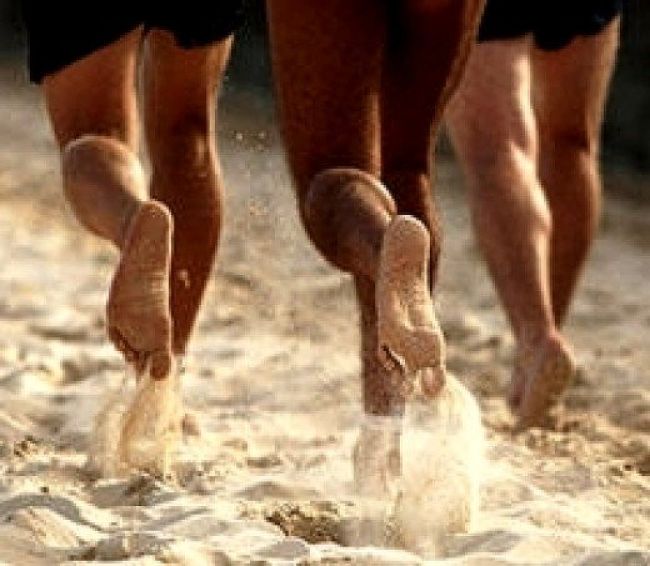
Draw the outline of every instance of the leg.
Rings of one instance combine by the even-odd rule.
[[[548,387],[543,404],[547,406],[562,391],[573,372],[573,362],[568,347],[557,331],[552,308],[549,274],[549,254],[551,227],[551,216],[543,190],[537,176],[538,136],[531,100],[530,42],[525,39],[506,41],[492,41],[479,45],[470,58],[467,72],[460,89],[450,107],[447,118],[453,141],[467,175],[474,221],[479,241],[514,332],[517,343],[517,351],[509,402],[519,411],[526,384],[533,380],[544,380]],[[482,119],[487,113],[492,117],[488,124]]]
[[[115,243],[122,251],[120,263],[112,284],[107,309],[109,335],[115,344],[140,371],[149,360],[153,376],[162,377],[168,373],[171,361],[168,292],[166,288],[171,250],[171,220],[165,208],[156,202],[147,202],[145,177],[136,153],[137,115],[135,92],[135,69],[142,32],[138,28],[112,44],[46,78],[44,88],[48,110],[56,137],[62,152],[61,164],[65,193],[79,221],[94,233]]]
[[[386,53],[381,95],[382,150],[382,178],[395,198],[399,214],[414,216],[424,224],[430,236],[430,250],[429,273],[424,276],[425,288],[419,290],[421,296],[410,316],[412,324],[439,330],[432,308],[430,296],[436,281],[441,236],[438,217],[432,195],[432,148],[440,117],[451,93],[456,89],[475,35],[483,4],[482,0],[469,0],[462,2],[449,2],[437,0],[405,0],[394,5],[390,20],[389,39]],[[393,330],[400,330],[400,326],[394,323],[394,316],[383,314],[396,303],[407,303],[400,296],[406,292],[413,293],[412,286],[401,285],[400,279],[409,277],[401,259],[409,256],[404,246],[413,249],[413,243],[391,235],[389,241],[395,250],[394,259],[383,264],[378,289],[378,303],[380,323],[379,342],[390,344],[396,340]],[[443,376],[427,370],[423,385],[432,395],[441,385]],[[443,352],[437,351],[437,359],[442,362]],[[442,337],[440,333],[438,350],[442,347]],[[380,324],[383,319],[390,321],[387,325]],[[386,284],[390,280],[399,284]]]
[[[228,39],[203,48],[185,49],[178,47],[172,35],[167,32],[155,30],[148,35],[145,65],[145,129],[152,167],[151,194],[168,207],[174,219],[173,253],[170,284],[173,327],[173,349],[176,354],[183,354],[196,317],[213,262],[220,235],[222,219],[222,182],[215,139],[215,117],[216,91],[226,66],[232,41]]]
[[[439,223],[432,195],[431,178],[433,166],[432,149],[440,118],[451,94],[456,90],[474,39],[483,5],[483,0],[466,0],[462,2],[450,2],[443,0],[407,0],[395,4],[393,10],[381,92],[382,154],[382,178],[394,196],[400,213],[413,215],[424,223],[432,235],[431,287],[435,285],[440,242]]]
[[[601,184],[598,166],[600,134],[607,91],[614,65],[619,33],[619,23],[617,19],[597,36],[576,38],[569,46],[559,51],[549,52],[533,50],[533,64],[536,88],[536,100],[540,137],[539,173],[550,207],[553,220],[550,269],[553,310],[558,325],[564,321],[575,287],[596,231],[599,217]],[[544,77],[552,77],[553,81],[546,81]],[[560,90],[556,85],[565,85]]]
[[[371,293],[378,266],[384,234],[395,212],[393,199],[379,181],[379,129],[377,100],[386,30],[386,9],[383,2],[334,0],[326,5],[312,4],[308,6],[301,0],[274,0],[268,3],[273,58],[283,129],[290,167],[294,176],[301,215],[307,233],[324,257],[336,266],[354,274],[360,294]],[[383,390],[375,395],[368,395],[368,387],[364,387],[366,412],[387,415],[400,410],[401,401],[388,386],[388,374],[381,370],[373,379]],[[376,353],[368,334],[376,331],[374,320],[362,314],[364,363],[379,369]]]
[[[361,311],[364,406],[367,414],[381,416],[401,414],[404,403],[404,392],[391,380],[392,353],[409,370],[440,365],[440,345],[438,328],[432,324],[431,299],[427,283],[429,269],[430,235],[425,226],[412,216],[396,216],[396,205],[392,197],[377,179],[380,175],[380,84],[385,62],[385,50],[390,18],[388,2],[335,0],[324,6],[306,5],[300,0],[274,0],[269,6],[273,55],[290,164],[296,179],[302,219],[313,242],[329,261],[354,275]],[[366,484],[383,484],[393,451],[377,454],[377,431],[382,439],[384,431],[363,430],[355,451],[355,476]],[[382,365],[378,359],[380,327],[387,336],[388,318],[393,319],[402,331],[392,332]],[[377,314],[378,297],[400,294],[403,310],[399,310],[395,301],[384,301],[384,324]],[[428,311],[419,321],[409,317],[414,311]]]
[[[391,224],[396,205],[381,184],[358,170],[377,175],[379,166],[379,114],[387,103],[393,113],[405,111],[392,91],[376,100],[386,61],[386,43],[394,14],[387,3],[338,1],[321,8],[310,6],[308,10],[297,0],[277,0],[269,4],[273,52],[290,163],[297,181],[302,216],[308,233],[321,252],[335,265],[355,275],[363,312],[364,354],[373,358],[363,365],[371,369],[365,380],[366,409],[385,415],[392,395],[380,389],[387,387],[387,380],[376,376],[376,352],[390,350],[405,368],[439,367],[440,361],[440,335],[430,312],[420,315],[431,302],[428,287],[430,233],[416,218],[399,218]],[[465,3],[459,8],[440,8],[441,2],[411,2],[404,26],[398,26],[405,36],[416,35],[418,40],[402,55],[411,56],[419,48],[429,47],[441,51],[440,60],[433,56],[433,66],[409,67],[394,78],[400,80],[415,72],[436,75],[435,79],[414,87],[436,86],[437,90],[426,102],[426,111],[412,118],[427,121],[424,136],[424,152],[428,152],[432,120],[454,62],[468,20],[476,21],[478,2],[472,12]],[[455,25],[454,32],[441,49],[438,41],[424,44],[425,26],[418,26],[415,20],[424,14],[429,16],[428,23],[438,20]],[[375,326],[386,336],[385,349],[371,346]],[[376,301],[384,306],[385,324],[374,313]],[[398,300],[381,300],[389,295],[399,297],[407,308],[398,310]],[[425,173],[429,171],[427,154],[425,160]]]
[[[381,57],[385,33],[385,2],[366,0],[354,2],[335,0],[323,6],[306,5],[299,0],[272,0],[268,5],[274,68],[279,95],[281,118],[290,167],[295,178],[301,215],[308,235],[324,257],[341,269],[374,279],[384,231],[394,212],[392,198],[375,178],[379,176],[379,130],[376,94],[381,68]]]
[[[56,73],[45,77],[43,85],[47,108],[57,142],[62,152],[61,165],[66,195],[79,221],[92,232],[121,246],[134,213],[147,196],[145,176],[137,156],[137,109],[135,93],[135,69],[141,32],[137,30],[110,45]]]

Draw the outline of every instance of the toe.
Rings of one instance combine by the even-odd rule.
[[[396,355],[391,347],[386,344],[381,344],[378,349],[377,355],[381,364],[385,370],[392,373],[397,372],[405,373],[406,369],[402,360]]]
[[[421,371],[420,381],[422,392],[427,398],[434,398],[440,393],[446,382],[446,370],[441,366],[433,368],[426,368]]]

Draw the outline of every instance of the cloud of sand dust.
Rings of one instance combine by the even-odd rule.
[[[446,385],[439,396],[433,401],[415,401],[410,403],[404,421],[401,445],[402,463],[402,475],[392,516],[401,541],[406,548],[425,556],[439,555],[442,551],[444,535],[467,532],[471,527],[479,508],[480,477],[483,471],[485,438],[478,405],[472,394],[453,376],[449,376]]]
[[[88,447],[88,466],[92,471],[105,477],[120,476],[134,470],[146,471],[158,476],[170,474],[173,454],[181,434],[180,425],[183,414],[179,372],[174,366],[167,379],[155,380],[151,378],[148,368],[137,381],[133,370],[128,371],[120,388],[112,392],[101,411],[97,414]]]

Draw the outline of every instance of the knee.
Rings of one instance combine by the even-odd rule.
[[[512,183],[513,179],[536,175],[536,164],[539,152],[539,134],[531,115],[525,108],[504,108],[496,102],[493,109],[495,117],[487,122],[481,117],[492,108],[490,104],[480,105],[478,101],[469,99],[462,102],[471,109],[466,111],[459,102],[453,105],[449,118],[449,132],[461,165],[468,178],[471,187],[489,184],[497,188],[505,183]]]
[[[598,158],[599,148],[599,132],[595,131],[585,123],[575,124],[566,123],[547,127],[541,133],[543,141],[544,151],[551,153],[554,161],[559,162],[570,160],[576,162],[595,164]]]
[[[474,214],[481,214],[482,210],[489,208],[489,215],[507,214],[514,202],[518,211],[518,217],[511,220],[526,222],[529,227],[539,233],[549,235],[552,230],[552,215],[540,181],[536,154],[530,145],[523,145],[511,139],[504,138],[495,143],[487,143],[476,149],[469,159],[465,157],[463,164],[468,180]]]
[[[494,143],[486,142],[467,150],[462,157],[463,167],[468,177],[470,185],[473,189],[500,191],[499,189],[507,189],[513,185],[525,185],[537,183],[536,157],[530,146],[522,145],[512,140],[505,138]]]
[[[172,170],[181,167],[187,168],[202,167],[213,164],[216,150],[212,125],[205,115],[188,113],[171,119],[160,120],[148,126],[148,147],[152,164],[155,170]]]

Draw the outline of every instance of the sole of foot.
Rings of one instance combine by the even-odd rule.
[[[173,224],[171,215],[165,206],[155,201],[149,201],[142,205],[133,218],[122,251],[120,261],[111,284],[107,309],[108,331],[109,337],[118,350],[122,352],[128,362],[134,365],[139,374],[148,366],[152,376],[157,379],[168,376],[172,366],[171,338],[172,334],[170,309],[169,284],[171,264]]]
[[[378,323],[379,359],[387,370],[405,375],[420,372],[424,392],[432,396],[444,385],[444,338],[434,312],[433,301],[429,286],[430,250],[431,244],[429,230],[418,220],[412,216],[398,215],[393,219],[384,236],[376,288],[376,300]]]

